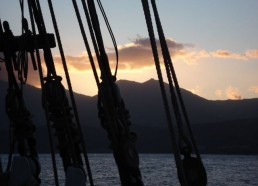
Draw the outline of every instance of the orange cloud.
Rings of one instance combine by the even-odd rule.
[[[227,88],[225,92],[226,92],[227,99],[228,98],[234,100],[241,100],[241,95],[239,89],[235,88],[231,86]]]
[[[216,50],[218,51],[211,52],[211,56],[216,58],[220,58],[235,59],[242,60],[246,60],[249,58],[244,54],[232,53],[232,52],[225,50]]]
[[[201,59],[205,58],[209,58],[211,57],[210,53],[204,50],[197,51],[193,51],[181,50],[183,51],[179,51],[175,56],[175,59],[182,59],[186,64],[191,65],[198,64],[198,61]]]
[[[89,59],[87,54],[83,53],[83,54],[76,56],[71,56],[69,55],[65,56],[66,62],[69,70],[84,71],[91,69]],[[57,68],[63,68],[62,65],[62,60],[60,56],[54,56],[54,60]]]
[[[222,90],[218,89],[215,91],[215,95],[218,97],[222,97],[222,93],[223,95]]]
[[[119,60],[119,70],[133,70],[150,67],[154,65],[152,51],[150,43],[149,38],[143,38],[139,37],[130,43],[123,45],[118,46]],[[69,69],[72,70],[82,71],[91,70],[91,66],[87,54],[83,52],[83,54],[76,56],[66,56],[66,59]],[[166,39],[167,43],[172,56],[180,56],[185,55],[184,48],[191,47],[191,44],[184,44],[176,42],[170,39]],[[108,55],[109,61],[111,68],[115,68],[116,62],[116,56],[114,52],[110,52],[106,54]],[[54,56],[55,64],[61,64],[61,56]],[[159,52],[160,56],[162,58],[160,45],[157,39],[157,45]],[[97,62],[95,56],[93,60]]]
[[[196,95],[200,96],[201,97],[206,97],[205,92],[204,94],[203,88],[198,85],[196,86],[195,87],[191,89],[186,89]]]
[[[206,58],[221,58],[243,60],[254,59],[258,59],[258,50],[248,50],[241,54],[235,53],[225,50],[207,51],[203,49],[198,51],[193,50],[194,45],[190,44],[180,43],[175,41],[171,39],[166,39],[171,56],[175,60],[180,59],[184,62],[190,65],[194,64],[198,64],[199,60]],[[138,37],[130,43],[123,45],[118,46],[119,60],[119,70],[134,70],[138,69],[147,68],[154,66],[153,56],[149,38]],[[91,70],[91,66],[88,57],[87,53],[82,53],[81,55],[75,56],[66,56],[67,63],[70,70],[80,71],[84,71]],[[116,56],[114,52],[107,53],[109,60],[110,65],[113,70],[116,64]],[[163,63],[161,48],[158,40],[156,38],[156,41],[160,58],[160,62]],[[54,56],[55,64],[61,64],[61,60],[60,56]],[[97,62],[95,56],[93,60]]]
[[[202,59],[211,58],[217,58],[234,59],[241,60],[258,59],[258,49],[251,50],[247,50],[242,53],[236,53],[226,50],[221,49],[214,51],[208,51],[204,49],[199,50],[195,50],[193,45],[191,44],[180,43],[168,38],[166,39],[171,56],[175,60],[181,60],[189,65],[196,64]],[[153,56],[152,51],[150,44],[149,38],[138,37],[127,44],[118,46],[119,58],[119,70],[140,70],[144,68],[149,68],[154,66]],[[69,72],[80,72],[91,71],[91,66],[86,51],[81,54],[76,56],[69,55],[65,56]],[[30,71],[28,82],[33,84],[39,86],[38,76],[38,72]],[[54,56],[54,61],[58,74],[63,72],[62,62],[60,56]],[[111,68],[114,69],[116,64],[116,57],[114,52],[107,52]],[[163,63],[161,48],[158,40],[156,38],[160,58],[160,62]],[[94,62],[96,62],[95,66],[98,68],[96,58],[93,53]],[[0,76],[1,79],[7,79],[6,74]],[[43,61],[42,64],[44,72],[46,72],[46,68]],[[1,66],[3,71],[6,71],[2,62]],[[0,52],[0,58],[2,55]]]
[[[253,49],[255,50],[247,50],[243,53],[235,53],[225,50],[219,50],[212,52],[210,52],[211,56],[217,58],[226,58],[230,59],[245,60],[254,59],[258,59],[258,49]]]
[[[258,59],[258,49],[254,50],[247,50],[245,53],[246,56],[251,59]]]

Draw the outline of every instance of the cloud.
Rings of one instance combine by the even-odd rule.
[[[257,93],[258,95],[258,86],[253,86],[249,88],[249,91],[255,93]]]
[[[193,44],[182,43],[174,41],[173,39],[167,38],[166,41],[173,61],[177,60],[181,60],[189,65],[196,65],[201,59],[212,58],[217,58],[232,59],[241,60],[258,59],[258,50],[248,50],[243,53],[236,53],[226,50],[219,49],[215,51],[208,51],[204,49],[198,50],[195,49]],[[119,61],[119,70],[133,70],[145,68],[149,68],[154,66],[153,56],[149,38],[137,37],[129,43],[122,45],[118,45]],[[86,51],[81,54],[76,56],[67,55],[66,58],[69,70],[72,71],[84,71],[91,70],[91,66]],[[114,69],[116,65],[116,54],[112,51],[107,53],[111,69]],[[161,48],[158,39],[156,39],[161,65],[163,62]],[[61,56],[54,56],[55,64],[61,64]],[[97,63],[96,59],[93,53],[94,61]],[[99,66],[96,64],[97,68]]]
[[[151,67],[154,65],[153,56],[149,38],[139,37],[127,44],[118,46],[119,60],[119,70],[132,70]],[[91,66],[88,57],[87,53],[85,52],[77,56],[69,56],[71,55],[66,56],[66,60],[70,69],[74,70],[81,71],[91,70]],[[187,44],[179,43],[171,39],[166,39],[172,57],[185,55],[184,49],[192,46],[191,44]],[[114,70],[116,63],[116,56],[114,52],[107,53],[109,60],[110,65]],[[61,56],[54,56],[55,64],[61,64]],[[159,54],[162,58],[160,45],[158,40],[156,40]],[[94,61],[96,61],[96,57],[94,57]]]
[[[228,59],[243,60],[258,59],[258,49],[251,50],[247,50],[242,53],[236,53],[226,50],[220,49],[213,51],[208,51],[204,49],[199,50],[195,48],[193,44],[185,43],[181,43],[167,37],[166,41],[173,61],[181,61],[190,65],[194,65],[198,64],[200,60],[204,59],[215,58],[221,58]],[[154,65],[153,56],[149,38],[137,37],[126,44],[118,46],[119,58],[119,70],[140,70],[146,68],[152,68]],[[67,55],[65,56],[69,72],[79,73],[83,73],[87,71],[92,71],[91,66],[89,61],[87,52],[83,52],[79,55]],[[112,70],[116,67],[116,57],[114,52],[107,49],[108,53],[107,54],[109,59],[110,65]],[[31,71],[29,75],[28,81],[37,86],[39,86],[38,76],[38,72]],[[62,61],[59,55],[54,56],[54,61],[58,74],[63,72]],[[156,40],[161,64],[163,64],[161,49],[158,38]],[[93,57],[95,62],[96,62],[95,66],[99,68],[93,52]],[[46,72],[46,67],[42,61],[43,71]],[[3,78],[1,74],[0,79],[7,79],[6,73]],[[3,63],[1,63],[2,71],[6,71],[5,70]],[[0,52],[0,58],[2,55]]]
[[[218,89],[215,91],[215,95],[218,97],[222,97],[223,92],[221,91],[223,90]]]
[[[210,52],[211,56],[217,58],[222,58],[233,59],[244,60],[248,60],[248,58],[245,54],[245,53],[243,54],[233,53],[229,51],[225,50],[217,50],[213,52]]]
[[[181,50],[183,51],[179,51],[175,56],[174,55],[175,59],[182,59],[186,64],[190,65],[194,65],[198,64],[198,62],[200,59],[209,58],[211,57],[210,53],[204,50],[197,51]]]
[[[188,88],[189,91],[196,95],[200,96],[201,97],[205,97],[205,95],[202,88],[201,87],[197,85],[198,86],[193,87],[195,88],[189,89]]]
[[[245,53],[246,56],[250,59],[258,59],[258,49],[254,50],[247,50]]]
[[[231,86],[229,87],[225,90],[226,95],[228,99],[237,100],[241,100],[241,95],[239,89],[235,88]]]
[[[154,65],[153,56],[149,38],[143,38],[139,37],[135,39],[135,40],[128,44],[119,46],[119,64],[120,69],[133,69],[144,68],[149,67]],[[182,52],[184,48],[191,47],[191,46],[192,45],[188,44],[179,43],[171,39],[166,39],[168,47],[172,56],[181,55]],[[108,55],[111,61],[115,62],[115,55],[111,53],[108,54]],[[157,46],[158,48],[160,58],[161,56],[161,48],[158,40],[156,39]]]
[[[241,60],[258,59],[258,49],[253,49],[255,50],[247,50],[243,53],[235,53],[225,50],[217,50],[213,52],[210,52],[211,56],[217,58],[219,58],[234,59]]]
[[[153,56],[149,38],[137,37],[129,43],[122,45],[118,45],[119,55],[119,70],[140,70],[144,68],[149,68],[154,66]],[[82,73],[86,71],[91,71],[92,69],[89,60],[87,52],[83,52],[79,55],[66,55],[65,57],[69,71],[70,72]],[[177,57],[184,56],[188,54],[187,49],[193,47],[193,45],[189,44],[180,43],[168,38],[166,39],[169,51],[173,57]],[[35,72],[31,70],[30,71],[29,77],[27,82],[36,86],[40,86],[38,75],[38,71]],[[53,57],[57,73],[59,74],[63,72],[62,61],[61,57],[57,55]],[[116,57],[115,53],[111,51],[107,53],[111,69],[114,69],[116,65]],[[158,49],[160,58],[162,58],[161,48],[158,40],[156,39]],[[44,75],[46,73],[46,69],[45,65],[43,61],[44,59],[41,51],[42,67],[44,71]],[[93,57],[95,62],[96,62],[95,66],[98,68],[97,60],[93,52]],[[192,54],[188,57],[197,60],[198,57]],[[7,76],[5,71],[4,79],[7,80]],[[32,69],[31,64],[29,61],[30,69]],[[163,63],[163,59],[160,60],[161,63]],[[199,55],[204,52],[202,50]]]
[[[65,56],[66,61],[69,71],[84,71],[89,70],[91,69],[90,64],[88,57],[88,56],[84,51],[82,54],[77,56],[73,56],[69,55]],[[60,56],[54,56],[54,58],[55,64],[57,68],[62,68],[62,60]]]

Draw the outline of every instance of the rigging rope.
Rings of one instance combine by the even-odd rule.
[[[17,59],[18,69],[18,79],[20,80],[21,84],[21,90],[24,84],[26,83],[28,71],[28,61],[26,49],[26,42],[26,38],[23,37],[22,41],[22,42],[21,46],[25,46],[23,49],[24,50],[19,51]],[[24,33],[24,2],[23,0],[19,0],[20,3],[21,15],[22,31],[21,29],[22,37]]]
[[[81,157],[81,146],[83,149],[85,162],[89,175],[89,180],[93,186],[93,182],[91,172],[87,155],[85,146],[83,140],[82,130],[79,121],[79,119],[73,95],[72,88],[68,71],[64,58],[64,54],[60,37],[57,25],[55,18],[54,10],[51,2],[49,0],[49,7],[58,42],[60,53],[62,60],[67,82],[69,88],[70,98],[72,102],[73,106],[73,110],[76,118],[76,123],[73,123],[73,115],[63,86],[61,83],[62,78],[56,74],[55,68],[51,51],[41,10],[39,0],[30,2],[30,6],[33,11],[34,15],[38,28],[39,33],[42,38],[43,36],[43,47],[45,62],[48,70],[47,77],[41,80],[42,84],[42,90],[43,94],[42,98],[43,106],[45,110],[49,125],[52,124],[56,131],[56,135],[59,143],[58,147],[62,159],[65,172],[67,173],[69,167],[82,168],[83,164]],[[58,179],[59,178],[55,179],[56,185],[58,185]],[[49,134],[51,137],[50,125],[49,127]]]
[[[62,61],[65,74],[66,77],[69,90],[70,96],[72,103],[78,128],[79,128],[81,139],[82,137],[82,145],[84,157],[88,174],[89,178],[89,181],[91,185],[94,185],[91,171],[87,154],[86,146],[83,139],[84,139],[83,136],[82,129],[80,123],[77,109],[76,105],[72,88],[72,86],[69,75],[65,57],[64,53],[60,36],[58,26],[56,20],[54,11],[53,7],[52,2],[51,0],[48,0],[49,8],[51,13],[52,21],[54,26],[55,32],[56,35]]]
[[[185,172],[184,174],[183,166],[180,155],[180,151],[178,147],[177,142],[175,130],[172,123],[172,119],[168,102],[165,88],[161,70],[158,53],[155,36],[151,19],[151,16],[149,7],[148,0],[142,0],[142,4],[145,16],[147,26],[149,34],[155,64],[159,81],[160,86],[164,105],[166,114],[168,127],[170,132],[170,136],[174,151],[174,155],[177,168],[180,174],[183,178],[182,180],[187,180],[185,178]],[[187,185],[186,181],[184,181],[183,186],[188,186]]]
[[[162,50],[164,54],[165,57],[166,55],[166,59],[169,65],[169,67],[171,71],[174,82],[178,97],[179,101],[180,102],[184,117],[186,121],[188,132],[189,130],[190,137],[192,141],[193,146],[199,160],[201,161],[200,153],[199,153],[194,137],[192,130],[190,126],[190,122],[183,99],[180,89],[179,85],[173,65],[169,52],[167,45],[162,27],[158,13],[157,8],[155,1],[156,0],[151,0],[152,5],[158,29],[159,36],[162,43],[161,45],[163,49]]]
[[[184,133],[183,126],[183,122],[180,110],[180,107],[178,103],[177,98],[173,85],[173,80],[177,86],[179,89],[179,87],[175,73],[174,68],[170,69],[172,62],[168,63],[169,59],[171,62],[170,57],[170,55],[168,50],[167,45],[163,31],[159,19],[157,10],[154,7],[153,1],[151,1],[153,6],[155,19],[156,21],[158,32],[158,33],[160,40],[162,53],[166,70],[167,80],[168,78],[170,91],[172,105],[174,109],[176,119],[179,133],[180,136],[179,141],[180,139],[179,143],[181,143],[185,145],[190,149],[191,144],[188,142],[187,138]],[[180,90],[178,89],[180,91],[178,92],[181,96]],[[172,73],[172,78],[171,76],[171,71]],[[180,149],[181,151],[181,146]]]
[[[191,186],[194,185],[198,185],[203,186],[207,184],[207,177],[206,172],[196,145],[190,125],[186,110],[180,90],[171,58],[169,52],[164,34],[161,23],[159,17],[156,5],[155,0],[151,0],[159,36],[165,67],[170,90],[171,100],[177,123],[178,130],[179,136],[178,134],[179,142],[179,151],[184,157],[183,161],[180,154],[178,154],[179,158],[176,158],[180,166],[178,166],[179,170],[178,171],[179,180],[182,185],[187,185]],[[151,23],[151,18],[150,11],[148,7],[148,0],[142,0],[143,6],[146,6],[147,15],[146,22],[149,22],[152,32],[153,42],[155,39],[154,32]],[[183,122],[180,109],[182,109],[183,115],[187,125],[187,129],[191,139],[190,141],[185,133]],[[192,151],[192,143],[194,148],[197,158],[191,157]],[[175,85],[176,94],[174,90],[173,81]],[[179,99],[179,105],[177,99]]]
[[[130,131],[129,127],[131,124],[130,120],[129,111],[125,107],[123,100],[119,92],[119,89],[115,82],[116,81],[116,77],[112,75],[109,64],[108,58],[105,50],[102,36],[97,14],[96,12],[95,5],[93,0],[87,0],[88,7],[87,12],[85,11],[86,16],[90,17],[90,22],[88,22],[88,26],[95,34],[91,34],[93,42],[97,41],[95,45],[99,47],[94,49],[99,53],[98,63],[101,71],[101,77],[102,81],[99,87],[98,100],[99,117],[103,128],[107,130],[109,138],[111,142],[111,148],[113,149],[113,153],[118,169],[120,176],[121,184],[125,186],[130,185],[130,186],[137,185],[143,185],[142,181],[141,174],[139,167],[139,160],[138,153],[136,149],[134,144],[136,140],[136,134]]]
[[[30,1],[33,10],[34,16],[34,18],[38,27],[38,31],[41,36],[43,36],[44,45],[43,46],[45,62],[47,67],[47,77],[49,77],[53,76],[55,78],[57,77],[56,70],[54,65],[52,53],[50,49],[50,46],[49,41],[47,37],[47,33],[46,28],[44,22],[43,16],[42,14],[40,5],[39,0],[34,0],[36,1]]]
[[[5,21],[3,24],[5,31],[1,37],[3,43],[4,49],[4,58],[6,69],[8,74],[8,78],[9,86],[5,101],[6,107],[6,113],[8,116],[10,123],[10,149],[8,157],[8,162],[6,170],[8,172],[10,171],[12,156],[14,152],[15,145],[17,145],[17,150],[20,156],[23,157],[30,158],[34,163],[37,168],[35,175],[34,175],[37,182],[41,182],[38,177],[40,172],[40,167],[38,161],[38,155],[36,149],[36,140],[34,136],[35,130],[35,126],[30,118],[32,118],[31,114],[27,109],[25,105],[23,97],[22,82],[20,83],[22,88],[19,88],[15,75],[14,70],[18,70],[17,63],[16,52],[21,50],[17,45],[17,40],[13,35],[8,22]]]
[[[100,0],[97,0],[98,4],[104,19],[109,32],[112,39],[113,44],[115,49],[116,57],[116,63],[115,72],[113,76],[116,77],[117,75],[118,65],[119,59],[118,50],[115,38],[113,32],[111,28],[108,20],[104,9]]]
[[[83,39],[84,43],[85,46],[87,51],[89,60],[92,68],[95,80],[98,87],[99,87],[99,83],[100,84],[97,72],[93,58],[90,48],[87,38],[84,28],[80,14],[78,6],[76,0],[72,0],[73,4],[77,19],[80,29]],[[98,58],[97,52],[96,55]]]
[[[45,78],[46,82],[42,88],[43,92],[43,105],[44,109],[48,108],[47,109],[51,122],[53,122],[53,126],[56,130],[57,136],[60,144],[61,143],[66,140],[66,144],[61,145],[59,146],[60,150],[61,157],[63,158],[64,169],[66,170],[68,166],[72,164],[72,160],[76,164],[80,163],[80,159],[77,159],[76,155],[77,151],[77,146],[74,146],[75,141],[72,141],[72,136],[71,132],[73,125],[71,122],[71,115],[64,88],[61,83],[62,78],[56,74],[55,68],[51,51],[43,18],[39,1],[37,1],[32,3],[32,7],[34,11],[34,13],[38,20],[37,24],[39,32],[44,38],[44,44],[43,48],[45,60],[47,67],[48,72],[47,74],[47,78]],[[71,154],[72,159],[67,158]],[[63,127],[60,126],[63,125]]]
[[[181,117],[180,110],[175,93],[171,91],[172,102],[177,119],[178,122],[179,138],[183,144],[179,144],[181,152],[184,156],[183,163],[187,181],[188,185],[194,185],[198,184],[198,185],[202,186],[207,184],[207,177],[205,168],[202,161],[193,135],[188,117],[185,106],[175,72],[170,55],[162,27],[159,17],[156,5],[155,0],[151,0],[152,5],[157,26],[159,36],[161,44],[164,61],[167,71],[168,79],[171,79],[171,72],[172,76],[174,82],[181,109],[183,113],[186,124],[187,129],[190,136],[191,142],[185,134],[183,126],[183,122]],[[192,146],[193,144],[197,158],[191,157],[192,151]],[[173,89],[173,84],[170,83],[170,89]],[[190,171],[195,171],[194,175]]]
[[[58,174],[57,170],[57,166],[56,162],[55,153],[54,147],[53,138],[51,134],[51,129],[50,122],[47,112],[48,114],[48,111],[46,107],[45,116],[47,124],[48,136],[50,147],[51,157],[53,169],[54,175],[55,185],[58,186],[59,186]],[[39,72],[40,81],[41,87],[42,88],[44,84],[43,76],[43,72],[41,64],[41,59],[39,50],[38,48],[34,51],[36,51],[36,59]],[[32,6],[32,0],[28,0],[28,7],[30,18],[32,30],[33,35],[36,35],[35,19],[34,18]],[[38,46],[37,40],[34,41],[35,46]]]
[[[32,7],[36,16],[38,16],[38,20],[37,24],[39,32],[44,38],[44,44],[43,48],[45,60],[48,70],[47,78],[45,78],[46,82],[42,88],[43,96],[43,107],[48,110],[50,119],[51,123],[52,121],[53,126],[56,130],[56,134],[58,138],[59,143],[60,143],[59,147],[61,156],[62,157],[65,171],[66,171],[67,167],[73,163],[77,165],[81,162],[79,157],[77,156],[78,146],[78,142],[72,141],[72,134],[74,127],[71,119],[72,117],[68,103],[68,101],[66,97],[65,90],[61,83],[62,78],[56,74],[55,68],[47,34],[41,9],[39,1],[37,1],[32,3]]]

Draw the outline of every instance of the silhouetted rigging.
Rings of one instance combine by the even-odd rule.
[[[10,137],[11,141],[8,165],[4,174],[0,163],[0,183],[13,185],[22,184],[37,185],[41,182],[38,177],[40,172],[40,166],[36,149],[36,141],[34,135],[35,129],[30,112],[26,109],[23,97],[23,86],[26,82],[28,77],[28,55],[30,55],[33,69],[38,70],[42,89],[42,103],[45,113],[50,143],[50,147],[55,181],[55,185],[59,185],[53,136],[54,132],[58,142],[57,147],[61,156],[66,177],[65,186],[76,185],[85,185],[87,178],[84,169],[85,164],[90,185],[94,185],[86,148],[80,123],[68,70],[53,6],[52,1],[48,0],[48,4],[53,24],[69,92],[70,100],[66,94],[65,89],[61,82],[63,78],[57,74],[51,49],[56,46],[54,35],[47,33],[39,0],[27,0],[32,31],[29,30],[29,25],[24,16],[24,0],[19,0],[21,10],[22,32],[21,36],[13,36],[12,32],[7,21],[3,22],[3,27],[0,19],[0,51],[4,53],[4,58],[0,58],[0,62],[5,62],[9,85],[6,100],[6,112],[10,121]],[[131,123],[130,114],[126,107],[118,86],[116,80],[119,59],[117,46],[114,35],[100,0],[97,1],[114,45],[116,56],[116,64],[114,73],[112,75],[108,57],[106,53],[94,0],[81,0],[98,64],[100,71],[100,76],[98,74],[84,28],[80,12],[76,0],[72,0],[77,19],[98,89],[98,115],[102,127],[106,130],[118,169],[122,186],[140,186],[144,185],[139,165],[139,156],[135,144],[138,136],[130,130]],[[158,32],[167,77],[169,84],[171,105],[166,94],[159,59],[148,0],[142,0],[143,8],[158,76],[174,153],[178,174],[179,181],[182,186],[205,186],[207,182],[206,172],[192,132],[190,124],[177,79],[159,17],[155,0],[151,1]],[[47,74],[43,75],[40,51],[42,48]],[[26,167],[27,176],[22,176],[22,170],[16,167],[25,163],[31,166]],[[173,125],[170,105],[174,112],[177,128]],[[15,144],[20,157],[13,157]],[[13,179],[16,175],[18,179]]]
[[[165,68],[166,66],[166,73],[169,84],[171,100],[171,105],[173,109],[177,124],[178,129],[177,133],[172,123],[172,119],[168,102],[168,99],[165,91],[163,79],[161,70],[160,65],[154,32],[152,22],[148,0],[142,0],[143,9],[145,14],[146,22],[148,29],[150,39],[154,57],[162,95],[166,113],[168,125],[175,154],[175,160],[178,170],[178,174],[181,185],[186,186],[197,186],[207,185],[207,177],[206,172],[201,159],[197,146],[195,142],[186,110],[180,90],[175,71],[172,62],[162,27],[159,17],[158,12],[156,5],[155,0],[151,0],[151,2],[157,27]],[[192,144],[197,157],[192,157],[191,154],[193,149]],[[185,133],[185,127],[187,131],[190,137]],[[186,123],[186,128],[184,125],[184,119]],[[182,161],[181,155],[185,158]],[[181,112],[181,108],[183,113],[183,118]],[[175,84],[175,90],[173,89]]]

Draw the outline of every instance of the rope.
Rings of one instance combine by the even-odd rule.
[[[27,38],[22,37],[22,42],[21,46],[25,46],[25,47],[20,50],[22,51],[19,51],[17,60],[18,70],[18,78],[20,82],[21,88],[22,91],[23,89],[23,84],[25,84],[27,80],[28,70],[28,61],[26,49],[26,41]],[[22,30],[21,31],[23,37],[24,31],[24,12],[24,0],[19,0],[20,3],[21,15]]]
[[[39,34],[43,36],[44,38],[44,46],[43,48],[45,61],[47,68],[48,72],[47,73],[47,77],[53,76],[55,77],[57,76],[56,71],[53,60],[52,53],[49,46],[50,46],[49,43],[47,36],[46,28],[44,22],[43,16],[42,14],[40,5],[39,0],[35,0],[37,1],[32,1],[30,2],[34,13],[34,17],[37,24]]]
[[[172,70],[172,75],[175,82],[175,87],[176,85],[179,87],[176,77],[174,69],[169,68],[171,67],[168,62],[170,59],[170,55],[168,50],[167,45],[165,38],[160,21],[159,20],[158,13],[156,7],[153,6],[155,6],[155,2],[151,1],[152,2],[152,6],[154,11],[154,15],[156,22],[161,45],[162,53],[166,70],[167,80],[168,78],[170,91],[172,105],[174,109],[176,119],[179,133],[184,138],[186,138],[183,129],[183,123],[181,114],[180,109],[180,107],[178,103],[176,94],[174,90],[172,77],[171,76],[171,72]]]
[[[49,140],[51,155],[53,169],[54,175],[55,185],[58,186],[59,186],[58,174],[57,170],[57,166],[56,161],[54,148],[52,135],[51,134],[51,130],[49,118],[47,113],[49,112],[46,109],[45,111],[45,116],[47,123],[48,136]],[[44,84],[43,77],[43,72],[41,64],[40,54],[38,49],[36,49],[36,59],[38,67],[40,80],[41,88],[42,88]],[[31,2],[31,0],[28,0],[28,6],[30,17],[32,29],[33,35],[36,35],[36,32],[34,19],[32,7]],[[36,42],[35,45],[36,46],[38,46]]]
[[[24,0],[19,0],[20,4],[21,12],[22,21],[24,17]],[[23,33],[23,29],[24,25],[23,24],[23,20],[22,23],[22,35]]]
[[[131,122],[129,120],[128,116],[128,112],[125,108],[122,99],[121,95],[119,93],[119,89],[115,82],[117,78],[113,76],[111,72],[107,55],[105,49],[95,5],[93,0],[87,0],[88,8],[87,14],[90,14],[90,22],[87,22],[89,26],[94,32],[92,40],[96,41],[98,47],[99,57],[98,61],[101,72],[102,81],[99,87],[98,100],[98,107],[99,111],[98,115],[101,122],[102,127],[107,130],[109,140],[111,141],[111,146],[113,153],[118,169],[122,186],[123,185],[143,185],[141,173],[139,167],[139,160],[138,153],[134,145],[135,141],[132,140],[135,136],[133,132],[130,132],[129,126]]]
[[[119,56],[118,54],[118,50],[115,38],[110,25],[107,17],[101,2],[100,0],[97,0],[98,4],[104,19],[107,27],[109,31],[110,35],[112,39],[113,44],[115,49],[116,57],[116,63],[115,72],[113,76],[115,77],[117,76],[118,64],[119,59],[118,61]]]
[[[196,144],[195,143],[189,122],[186,110],[180,90],[178,82],[176,76],[175,72],[169,52],[164,34],[160,20],[155,2],[155,0],[152,0],[152,5],[159,35],[161,46],[163,56],[166,69],[167,77],[169,82],[171,98],[172,104],[176,118],[178,127],[179,136],[179,145],[181,152],[184,156],[183,160],[179,159],[182,161],[184,174],[183,176],[179,174],[179,179],[180,183],[184,185],[184,181],[189,185],[207,185],[207,178],[206,171],[201,160],[200,155],[198,152],[197,146],[195,145],[196,150],[195,153],[197,153],[197,158],[191,157],[192,149],[192,143]],[[191,141],[189,141],[188,137],[184,134],[183,123],[181,115],[180,106],[183,111],[183,114],[187,123],[188,131],[190,133]],[[173,79],[175,84],[177,94],[179,98],[178,99],[176,95],[173,86]],[[179,99],[180,107],[176,100]]]
[[[30,112],[26,109],[23,98],[23,93],[22,86],[23,82],[21,82],[21,88],[19,88],[15,77],[14,70],[17,70],[16,62],[16,58],[15,51],[16,53],[15,43],[15,39],[9,26],[8,22],[4,22],[5,33],[3,33],[4,52],[5,64],[8,75],[9,87],[7,95],[5,100],[6,112],[8,116],[10,123],[10,149],[8,158],[8,162],[7,166],[6,171],[10,170],[11,163],[14,150],[15,144],[17,144],[17,149],[20,156],[30,156],[36,159],[38,158],[36,147],[36,141],[34,137],[35,127],[31,120],[31,116]],[[37,172],[39,173],[40,171],[38,168]],[[23,62],[22,57],[20,62]],[[21,7],[22,11],[23,13],[23,7]]]
[[[164,84],[161,71],[159,59],[158,52],[156,44],[155,36],[152,24],[150,11],[149,8],[148,0],[142,0],[142,4],[145,16],[146,22],[148,29],[150,40],[154,58],[155,63],[158,77],[160,85],[162,96],[166,114],[168,127],[170,132],[170,136],[175,154],[174,154],[176,165],[178,169],[179,173],[183,178],[183,186],[187,186],[187,183],[185,178],[185,174],[183,169],[183,165],[181,160],[180,153],[179,149],[177,145],[177,140],[175,136],[175,131],[172,123],[172,119],[170,113],[170,109],[169,107]]]
[[[4,31],[2,37],[2,41],[5,45],[4,50],[4,59],[6,70],[8,74],[8,82],[9,86],[8,93],[18,89],[18,85],[13,71],[14,71],[12,62],[13,62],[12,44],[13,36],[12,32],[9,27],[9,23],[5,21],[3,23],[5,33]],[[10,170],[12,159],[12,158],[14,151],[15,143],[13,139],[13,136],[14,126],[12,121],[9,117],[9,144],[10,146],[8,156],[8,161],[6,169],[6,172]],[[5,101],[6,111],[7,113],[7,101]]]
[[[76,0],[72,0],[74,8],[77,18],[80,29],[83,39],[88,55],[90,62],[93,72],[96,83],[99,88],[99,84],[100,84],[96,68],[94,62],[90,48],[86,35],[83,25],[82,20],[80,15],[78,6]],[[97,53],[96,54],[97,56]]]
[[[91,18],[89,26],[92,25],[95,35],[97,44],[98,44],[98,49],[100,57],[99,60],[99,66],[101,71],[102,83],[103,85],[105,84],[106,86],[101,86],[105,88],[106,95],[104,95],[108,97],[108,101],[107,99],[103,99],[104,103],[104,105],[109,105],[108,109],[106,108],[105,108],[108,114],[107,115],[109,123],[112,125],[110,132],[111,134],[112,141],[115,147],[116,147],[118,143],[116,135],[117,131],[115,124],[116,123],[115,114],[116,113],[114,109],[115,108],[114,103],[112,92],[111,90],[112,84],[111,80],[112,78],[111,72],[104,46],[104,45],[101,33],[98,19],[95,7],[94,1],[89,0],[87,1],[89,8],[89,13]],[[100,85],[99,88],[100,90]]]
[[[24,0],[20,0],[21,18],[22,26],[22,30],[21,41],[20,46],[19,46],[21,51],[19,51],[17,60],[18,68],[18,79],[20,80],[21,84],[21,89],[23,88],[23,84],[25,84],[27,80],[28,72],[28,56],[27,52],[28,50],[31,54],[31,59],[33,66],[34,70],[37,70],[36,63],[35,65],[35,60],[33,50],[28,44],[28,40],[31,39],[32,39],[31,34],[31,32],[28,27],[28,23],[26,19],[24,17]]]
[[[49,71],[47,75],[46,82],[43,86],[43,101],[43,105],[48,112],[50,120],[53,124],[53,126],[56,130],[58,139],[61,144],[65,138],[67,144],[64,149],[60,147],[60,154],[63,160],[65,172],[67,167],[72,165],[74,163],[79,166],[82,162],[81,157],[77,155],[79,151],[79,147],[78,147],[80,139],[76,140],[72,137],[76,136],[77,128],[74,128],[72,121],[72,115],[70,112],[70,108],[66,97],[65,90],[61,83],[61,77],[56,75],[54,66],[53,59],[49,45],[46,35],[46,31],[42,14],[39,1],[35,1],[37,2],[33,5],[34,10],[38,12],[38,28],[41,35],[45,36],[45,46],[43,47],[46,64]],[[63,125],[63,127],[59,127]]]
[[[84,139],[83,136],[82,130],[79,119],[77,108],[75,102],[74,96],[70,79],[67,66],[66,63],[66,61],[64,53],[60,36],[58,26],[56,20],[54,11],[53,7],[52,2],[51,0],[48,0],[49,7],[56,35],[59,48],[61,57],[62,59],[63,66],[65,73],[68,86],[71,100],[72,102],[74,112],[77,124],[77,126],[79,129],[81,138]],[[86,146],[83,139],[82,141],[82,145],[84,156],[85,161],[89,178],[90,184],[93,185],[94,185],[91,171],[87,154]]]
[[[26,83],[28,74],[28,57],[26,52],[24,51],[20,51],[18,54],[17,60],[18,64],[18,78],[20,81],[21,82],[21,86]]]
[[[94,31],[95,37],[98,47],[98,49],[100,57],[98,60],[99,60],[99,66],[101,70],[101,73],[103,73],[103,69],[107,69],[105,70],[106,72],[108,77],[112,77],[111,72],[108,62],[107,56],[105,50],[103,41],[100,29],[100,27],[96,11],[94,1],[89,1],[89,0],[87,1],[89,8],[89,12],[91,20],[90,19],[91,25]],[[104,78],[105,78],[106,75],[105,74],[101,74],[101,77]]]
[[[202,162],[200,154],[198,150],[190,124],[189,118],[187,113],[186,109],[182,96],[179,85],[173,65],[170,55],[167,45],[162,27],[158,13],[157,8],[155,1],[156,0],[151,0],[152,5],[158,29],[159,36],[162,43],[161,46],[163,47],[162,51],[164,52],[164,57],[165,55],[170,68],[174,81],[178,97],[180,102],[184,117],[186,121],[187,128],[189,132],[192,143],[194,147],[194,149],[198,159]]]
[[[98,61],[100,60],[100,56],[98,48],[98,46],[95,35],[91,21],[90,14],[89,16],[89,11],[87,6],[85,0],[81,0],[81,2],[83,6],[83,8],[85,15],[88,25],[88,26],[90,33],[91,38],[95,53],[97,60]],[[98,78],[96,79],[95,77],[96,82],[99,88],[100,82],[99,84],[99,80]],[[94,71],[96,70],[94,65],[93,70]],[[91,56],[91,51],[90,54]]]
[[[111,90],[112,82],[108,81],[112,79],[111,76],[111,72],[109,66],[107,57],[105,51],[102,38],[101,37],[98,20],[97,21],[97,16],[94,3],[93,1],[87,1],[89,8],[84,8],[89,11],[85,12],[89,28],[91,31],[91,35],[94,46],[96,46],[95,51],[97,51],[99,57],[98,58],[99,65],[101,72],[102,83],[98,86],[99,90],[102,86],[106,89],[105,91],[109,98],[107,101],[107,99],[103,99],[105,105],[110,105],[109,109],[105,107],[105,111],[108,113],[113,113],[111,114],[107,114],[107,119],[112,126],[110,130],[109,129],[111,139],[113,139],[112,143],[114,144],[114,147],[117,147],[118,142],[116,137],[117,129],[115,125],[116,121],[115,116],[114,103],[112,94]],[[110,85],[104,86],[103,85],[104,83]],[[88,13],[88,17],[87,19],[87,15]],[[97,29],[98,31],[95,30]]]

